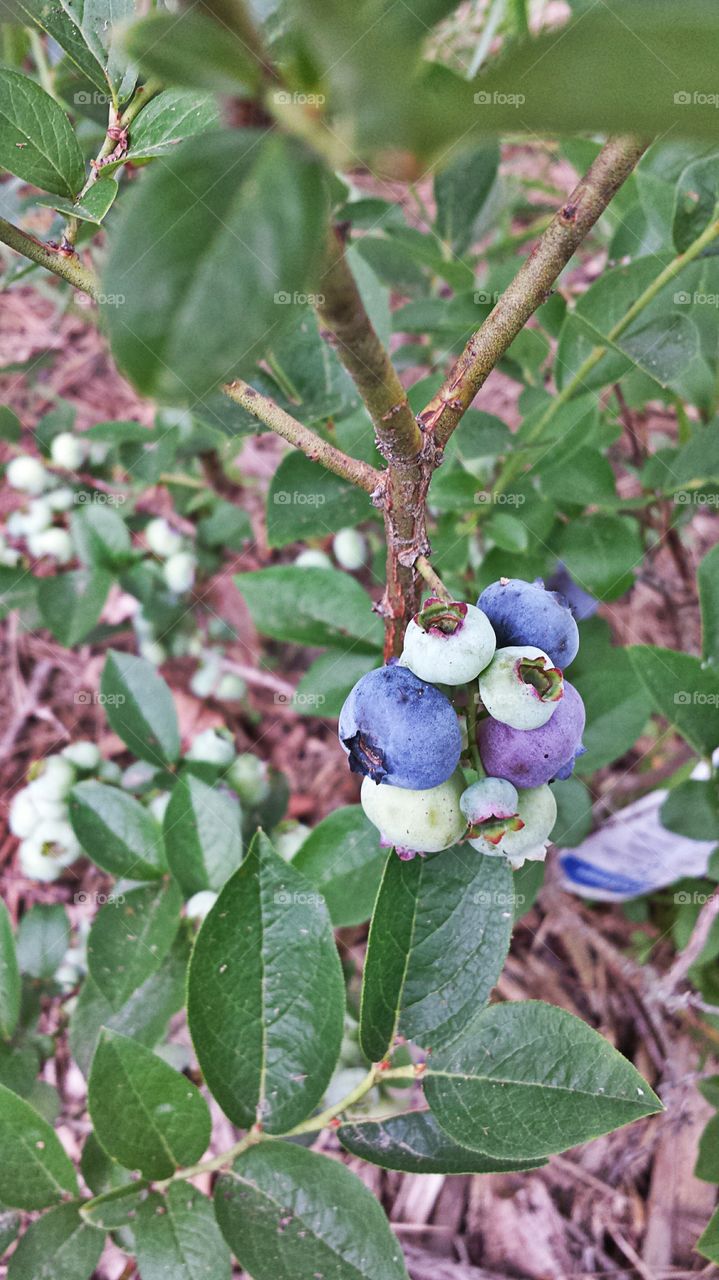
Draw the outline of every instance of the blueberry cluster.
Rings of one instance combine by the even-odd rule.
[[[482,853],[506,857],[513,869],[544,856],[558,808],[549,783],[569,777],[581,752],[585,715],[582,698],[562,673],[579,651],[577,624],[564,598],[537,582],[502,578],[485,590],[475,605],[430,598],[408,626],[400,660],[363,676],[351,691],[339,716],[339,738],[352,770],[364,775],[360,799],[367,817],[380,831],[383,844],[394,847],[401,858],[440,851],[463,839]],[[462,766],[463,740],[459,714],[466,711],[468,732],[477,733],[469,754],[479,777],[468,786]]]

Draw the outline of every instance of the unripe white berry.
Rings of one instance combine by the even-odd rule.
[[[46,856],[33,838],[29,838],[22,841],[19,847],[18,854],[21,871],[27,878],[46,883],[57,880],[61,874],[63,869],[52,857]]]
[[[31,787],[25,787],[14,795],[9,807],[8,823],[11,833],[17,837],[23,839],[30,836],[40,821],[40,816],[33,801],[33,795]]]
[[[37,793],[45,796],[48,800],[55,801],[65,800],[75,781],[75,770],[70,760],[59,754],[55,754],[36,762],[31,771],[32,775],[32,783]]]
[[[278,826],[272,833],[272,842],[276,852],[286,861],[290,862],[312,831],[307,825],[293,820],[287,820]]]
[[[75,500],[75,493],[71,487],[63,486],[50,491],[47,495],[46,500],[53,511],[57,512],[70,510],[74,506]]]
[[[219,766],[227,766],[235,759],[235,750],[233,742],[215,729],[207,729],[195,737],[186,755],[187,759]]]
[[[295,560],[295,565],[299,567],[307,567],[332,568],[332,563],[330,558],[322,549],[307,548],[298,554]]]
[[[357,571],[365,564],[367,557],[367,544],[363,535],[353,528],[346,528],[339,531],[334,537],[332,547],[336,559],[342,568],[348,571]]]
[[[103,760],[98,773],[98,777],[103,781],[112,784],[119,783],[122,776],[122,771],[119,765],[115,761],[109,760]]]
[[[0,565],[11,568],[15,567],[21,562],[21,554],[19,550],[3,545],[0,549]]]
[[[374,783],[370,777],[365,777],[361,789],[361,803],[366,816],[379,830],[387,842],[404,850],[427,853],[440,851],[452,845],[464,834],[467,824],[460,807],[460,798],[465,788],[461,770],[457,770],[448,780],[435,787],[424,790],[414,790]]]
[[[145,529],[145,538],[148,546],[153,553],[159,557],[166,558],[174,555],[179,552],[182,546],[182,535],[173,529],[165,518],[157,517],[150,521]]]
[[[148,809],[157,822],[161,824],[170,800],[170,792],[160,792],[149,801]]]
[[[23,523],[23,531],[26,536],[43,531],[52,525],[53,513],[47,497],[40,497],[32,500],[24,514]]]
[[[74,558],[74,548],[70,533],[64,529],[53,527],[28,536],[28,547],[32,555],[38,558],[49,557],[61,564],[66,564]]]
[[[222,701],[238,701],[245,697],[247,690],[246,682],[239,676],[233,673],[227,673],[222,676],[215,692],[216,699]]]
[[[67,470],[77,470],[83,463],[87,454],[86,442],[71,432],[61,432],[52,439],[50,450],[50,454],[53,462],[58,466]]]
[[[187,918],[193,921],[202,922],[214,905],[218,898],[218,894],[210,890],[205,890],[197,893],[190,898],[186,903],[185,910]]]
[[[138,646],[140,656],[150,663],[154,666],[159,666],[166,660],[167,654],[165,647],[157,641],[149,640],[142,640]]]
[[[97,745],[87,740],[79,740],[65,747],[61,755],[77,768],[85,772],[93,771],[99,768],[102,759],[100,751]]]
[[[177,594],[183,594],[190,590],[194,584],[196,567],[196,559],[192,553],[180,551],[168,558],[164,566],[163,572],[166,583],[170,590]]]
[[[259,804],[268,796],[270,789],[267,764],[251,753],[241,753],[230,767],[225,777],[227,782],[237,793],[242,803],[251,806]]]
[[[11,488],[31,494],[41,494],[48,484],[48,474],[43,464],[38,458],[28,455],[21,455],[12,459],[7,466],[6,479]]]

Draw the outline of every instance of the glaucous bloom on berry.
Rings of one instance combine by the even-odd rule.
[[[352,770],[391,787],[421,790],[438,786],[453,774],[459,762],[461,750],[461,732],[456,714],[446,696],[432,685],[421,680],[408,668],[396,664],[370,671],[359,680],[346,699],[339,718],[339,738]]]
[[[559,593],[547,590],[540,578],[531,583],[521,579],[501,578],[483,591],[478,600],[478,607],[486,613],[494,629],[499,646],[530,645],[539,648],[549,655],[553,663],[563,669],[573,661],[579,646],[579,634],[575,619],[565,599]]]
[[[451,685],[463,684],[475,679],[489,664],[495,652],[496,642],[493,630],[486,616],[474,606],[461,602],[445,602],[431,597],[410,622],[405,635],[402,663],[423,680]]]
[[[486,709],[493,718],[518,730],[531,730],[545,724],[554,714],[563,694],[563,679],[561,670],[552,666],[551,660],[545,652],[532,646],[507,646],[497,650],[491,663],[479,678],[480,697]]]

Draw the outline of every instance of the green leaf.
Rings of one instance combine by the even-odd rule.
[[[138,1212],[147,1194],[147,1184],[140,1181],[133,1181],[128,1184],[118,1186],[82,1204],[80,1211],[83,1220],[90,1226],[118,1234],[118,1242],[128,1251],[134,1251],[134,1226]]]
[[[719,668],[719,545],[715,545],[704,557],[700,563],[697,572],[697,581],[701,607],[702,627],[702,652],[705,661],[715,667]]]
[[[20,1215],[4,1208],[0,1205],[0,1257],[4,1254],[17,1237],[21,1223],[21,1219]]]
[[[567,1011],[536,1001],[497,1004],[485,1010],[470,1029],[442,1052],[434,1054],[425,1079],[425,1096],[440,1125],[457,1141],[501,1159],[530,1159],[562,1151],[662,1109],[660,1101],[634,1067],[592,1028]]]
[[[87,565],[112,570],[123,567],[131,556],[131,538],[126,523],[119,514],[106,504],[92,502],[86,504],[73,513],[71,520],[73,538],[79,558]]]
[[[719,675],[715,670],[703,668],[699,659],[688,654],[658,647],[637,645],[627,649],[636,675],[650,696],[655,712],[666,718],[698,753],[709,757],[717,745],[717,708],[719,704]]]
[[[555,500],[563,507],[567,505],[604,505],[616,501],[616,483],[613,470],[607,459],[597,450],[590,448],[579,448],[568,461],[563,450],[552,451],[546,466],[543,459],[537,466],[542,492]]]
[[[699,1239],[695,1249],[705,1257],[716,1263],[719,1263],[719,1209],[717,1209],[712,1216],[706,1228]]]
[[[709,1121],[705,1127],[700,1139],[697,1161],[694,1172],[695,1177],[714,1183],[719,1183],[719,1116],[715,1115]]]
[[[206,1102],[193,1083],[135,1040],[104,1028],[93,1059],[88,1092],[88,1106],[98,1140],[109,1155],[130,1170],[137,1170],[148,1180],[167,1179],[181,1166],[193,1164],[200,1159],[209,1144],[211,1129],[211,1118]]]
[[[351,648],[356,652],[371,652],[382,647],[382,623],[372,611],[372,602],[360,584],[348,574],[332,569],[274,566],[267,569],[240,574],[234,579],[249,607],[254,623],[260,633],[285,642],[324,647]]]
[[[17,1025],[20,1011],[20,973],[10,917],[4,902],[0,901],[0,1038],[7,1040],[11,1038]]]
[[[675,199],[673,223],[673,234],[674,244],[678,252],[684,252],[703,231],[713,217],[719,196],[719,155],[713,154],[692,161],[683,169],[675,189]]]
[[[113,0],[110,6],[106,0],[63,0],[63,8],[75,23],[77,30],[97,63],[102,67],[112,94],[117,102],[126,100],[134,88],[136,77],[135,69],[128,65],[128,59],[122,47],[121,34],[122,26],[133,16],[134,8],[133,0]]]
[[[35,1078],[40,1067],[40,1059],[36,1046],[29,1044],[13,1045],[0,1041],[0,1084],[32,1103],[30,1097],[35,1084]]]
[[[166,852],[170,868],[187,896],[209,889],[219,891],[241,862],[243,853],[240,806],[230,794],[206,783],[199,777],[185,773],[175,784],[165,813],[163,826]]]
[[[162,877],[167,868],[161,829],[149,811],[125,791],[93,780],[77,783],[69,796],[69,814],[73,829],[85,852],[100,867],[115,876],[125,876],[138,880],[150,880]]]
[[[71,1162],[50,1125],[36,1113],[29,1104],[0,1084],[0,1145],[4,1154],[0,1167],[0,1201],[9,1207],[29,1210],[45,1208],[78,1193],[76,1176]]]
[[[207,546],[213,548],[227,548],[240,551],[246,542],[253,537],[251,522],[247,513],[232,503],[221,500],[215,503],[210,513],[202,518],[197,525],[198,539]]]
[[[173,699],[168,686],[149,662],[129,654],[111,650],[108,655],[103,672],[101,686],[106,714],[111,727],[136,755],[157,765],[174,762],[180,754],[179,729]]]
[[[294,866],[323,894],[334,928],[360,924],[370,918],[381,879],[387,852],[380,849],[376,828],[368,821],[359,804],[337,809],[317,825],[304,842],[292,861]]]
[[[111,576],[103,570],[82,568],[78,570],[61,572],[52,577],[43,578],[38,585],[38,602],[43,621],[64,647],[72,647],[80,643],[97,625],[112,582]]]
[[[69,121],[61,107],[41,87],[24,75],[0,66],[0,166],[40,189],[73,198],[84,183],[84,164],[82,154]]]
[[[717,12],[701,0],[689,0],[679,15],[670,0],[658,0],[649,8],[640,0],[612,1],[580,13],[560,28],[553,27],[535,38],[517,41],[509,51],[472,82],[464,82],[436,67],[420,86],[403,79],[403,101],[392,121],[395,146],[430,130],[445,137],[466,135],[468,118],[473,136],[518,131],[555,134],[620,132],[630,118],[638,136],[653,136],[671,130],[673,136],[717,139],[711,116],[715,109],[713,95],[694,88],[712,83],[711,48],[717,29]],[[668,87],[657,72],[657,66],[672,67],[672,84]]]
[[[241,867],[227,883],[200,930],[193,953],[188,984],[188,1021],[197,1056],[208,1086],[233,1123],[247,1127],[260,1120],[268,1133],[282,1132],[300,1122],[320,1100],[336,1062],[341,1041],[345,1000],[344,987],[328,914],[312,883],[280,859],[262,832],[257,834]]]
[[[651,702],[643,684],[637,681],[627,650],[613,644],[608,624],[603,619],[593,618],[580,625],[580,649],[571,671],[571,680],[583,698],[587,714],[587,724],[582,738],[588,752],[577,760],[577,768],[580,773],[589,775],[599,768],[622,756],[635,742],[646,726],[651,714]]]
[[[478,223],[496,180],[499,161],[499,149],[495,142],[468,152],[461,153],[439,172],[434,181],[434,191],[436,207],[436,231],[440,238],[450,245],[456,255],[462,254],[477,239]]]
[[[589,515],[570,521],[559,538],[558,553],[571,575],[582,588],[598,598],[612,600],[623,594],[633,582],[633,571],[641,561],[643,552],[640,528],[636,521],[628,517],[607,515]]]
[[[189,951],[185,933],[180,933],[162,966],[145,981],[118,1011],[113,1008],[89,975],[82,985],[70,1023],[70,1046],[73,1058],[78,1064],[83,1074],[88,1075],[101,1028],[105,1026],[131,1036],[151,1048],[165,1035],[170,1018],[183,1004]]]
[[[243,91],[252,91],[259,79],[259,67],[241,41],[231,32],[205,13],[190,9],[179,13],[154,12],[134,24],[127,33],[126,42],[131,54],[143,68],[167,82],[223,93],[237,94]]]
[[[88,1280],[95,1270],[105,1245],[105,1234],[83,1222],[77,1205],[67,1204],[57,1208],[30,1224],[11,1259],[7,1274],[9,1280]]]
[[[70,61],[95,88],[106,98],[108,83],[102,66],[93,55],[75,21],[71,10],[65,8],[55,0],[15,0],[17,7],[54,40],[67,55]],[[87,101],[87,97],[78,101]]]
[[[383,662],[380,650],[368,654],[330,649],[312,663],[299,682],[292,705],[298,714],[337,717],[346,698],[360,677]]]
[[[95,182],[78,203],[61,199],[43,199],[36,201],[40,206],[53,208],[64,216],[88,222],[99,226],[116,198],[119,188],[115,179],[107,175]]]
[[[296,1280],[300,1277],[320,1276],[326,1280],[407,1280],[402,1253],[377,1200],[358,1178],[340,1163],[293,1144],[280,1142],[261,1144],[246,1151],[218,1181],[214,1195],[218,1223],[240,1265],[256,1280]]]
[[[368,518],[373,513],[368,495],[295,450],[284,457],[272,478],[266,508],[268,542],[271,547],[281,547],[315,536],[323,536]]]
[[[9,610],[25,607],[33,604],[37,592],[38,582],[23,565],[16,568],[0,566],[0,616],[5,617]]]
[[[371,1163],[389,1169],[422,1174],[434,1173],[449,1174],[489,1173],[536,1168],[538,1162],[524,1161],[501,1161],[463,1147],[452,1141],[442,1129],[431,1112],[416,1110],[378,1120],[371,1120],[342,1125],[336,1134],[345,1149]]]
[[[179,1280],[230,1280],[232,1269],[230,1252],[219,1230],[212,1203],[192,1185],[175,1183],[169,1187],[164,1197],[153,1192],[139,1209],[134,1226],[137,1261],[142,1280],[168,1280],[169,1275]]]
[[[716,839],[719,843],[719,798],[714,782],[689,779],[672,788],[662,806],[660,813],[660,821],[665,828],[691,839],[709,841]]]
[[[88,941],[88,966],[91,977],[113,1009],[119,1010],[150,975],[158,971],[171,947],[178,930],[181,896],[176,883],[141,886],[117,896],[102,907],[94,919]]]
[[[50,904],[35,904],[23,917],[18,928],[17,941],[17,957],[21,972],[31,977],[43,980],[51,979],[61,962],[70,943],[70,925],[66,911],[62,903]]]
[[[6,406],[0,406],[0,439],[13,443],[17,443],[21,440],[22,429],[20,421],[12,410]]]
[[[384,1058],[399,1033],[427,1048],[435,1049],[458,1035],[483,1006],[500,975],[509,945],[513,916],[512,875],[504,859],[485,857],[462,845],[429,857],[405,862],[390,851],[371,923],[362,990],[360,1040],[364,1054],[374,1063]]]
[[[578,778],[573,776],[563,780],[557,780],[552,783],[552,789],[557,805],[558,812],[556,822],[551,834],[553,843],[559,846],[573,847],[579,844],[592,831],[592,802],[591,795],[586,785]]]
[[[169,154],[178,143],[197,134],[203,134],[217,127],[220,119],[215,97],[209,94],[173,89],[167,89],[149,102],[140,113],[131,133],[130,146],[123,162],[135,162]],[[172,15],[175,39],[186,18],[193,15],[184,15],[179,22],[176,15]]]
[[[105,293],[126,298],[122,306],[106,306],[105,316],[117,362],[144,394],[174,402],[199,399],[233,376],[251,370],[276,333],[292,318],[293,306],[277,305],[288,295],[307,292],[323,250],[326,218],[322,168],[298,143],[281,135],[242,130],[190,139],[142,179],[126,206],[126,214],[117,229],[102,283]],[[235,311],[242,299],[241,334],[226,318]],[[172,209],[172,235],[167,234],[167,210]]]

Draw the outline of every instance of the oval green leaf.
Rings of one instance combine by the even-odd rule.
[[[353,1173],[336,1161],[289,1143],[277,1142],[251,1147],[216,1184],[215,1205],[219,1225],[239,1263],[256,1280],[296,1280],[300,1277],[322,1276],[323,1280],[408,1280],[401,1249],[377,1200]]]
[[[179,726],[172,696],[166,683],[149,662],[133,655],[110,650],[103,671],[101,686],[104,708],[110,725],[135,754],[157,765],[174,762],[180,754]]]
[[[199,932],[192,957],[188,985],[188,1021],[197,1056],[208,1086],[232,1122],[247,1128],[259,1120],[269,1133],[284,1132],[304,1119],[322,1097],[337,1059],[341,1042],[345,1002],[344,985],[326,906],[312,884],[278,856],[267,838],[259,831],[241,867],[227,883]]]
[[[167,870],[161,829],[150,812],[134,798],[118,788],[89,779],[74,786],[69,799],[69,816],[76,835],[88,857],[104,870],[117,877],[122,876],[138,880],[159,879]]]
[[[565,1010],[537,1001],[493,1005],[484,1011],[467,1033],[432,1058],[425,1080],[425,1096],[439,1123],[455,1141],[500,1159],[532,1159],[563,1151],[662,1109],[662,1104],[636,1069],[591,1027]]]
[[[48,1207],[78,1193],[77,1179],[71,1162],[50,1125],[25,1101],[0,1084],[0,1147],[3,1157],[0,1167],[0,1202],[10,1207],[31,1210]]]
[[[91,977],[113,1009],[118,1010],[151,975],[159,970],[172,945],[179,928],[181,896],[178,886],[173,882],[140,887],[119,895],[102,907],[95,917],[88,940],[88,966]]]
[[[392,850],[389,854],[371,925],[362,988],[360,1039],[364,1053],[373,1061],[382,1060],[399,1032],[427,1048],[435,1048],[458,1035],[485,1003],[500,974],[509,945],[513,916],[512,874],[505,860],[483,856],[463,845],[423,859],[402,862]]]
[[[94,1056],[89,1083],[88,1104],[98,1140],[108,1154],[128,1169],[137,1170],[148,1180],[169,1178],[178,1167],[195,1163],[204,1153],[210,1141],[211,1119],[206,1102],[193,1083],[135,1040],[104,1028]]]

